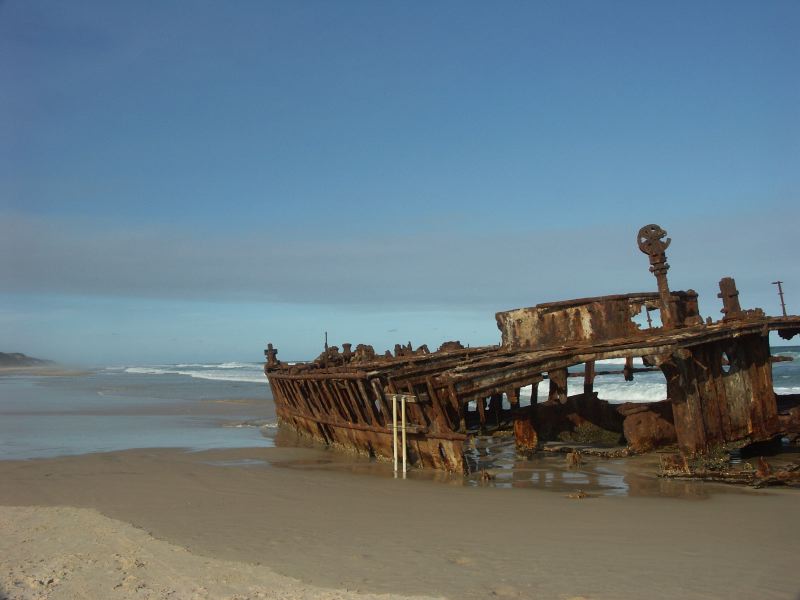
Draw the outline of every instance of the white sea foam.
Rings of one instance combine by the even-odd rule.
[[[779,387],[774,387],[774,392],[779,395],[800,394],[800,386],[784,387]]]
[[[248,369],[240,368],[238,372],[232,372],[229,367],[220,369],[218,365],[200,365],[200,368],[194,369],[179,368],[179,365],[169,366],[129,367],[124,370],[128,373],[156,375],[181,375],[199,379],[222,381],[257,383],[263,383],[267,380],[260,366],[246,365]]]
[[[600,360],[596,361],[596,365],[624,365],[627,360],[623,357],[619,358],[613,358]],[[643,366],[643,362],[640,356],[633,359],[633,366]]]
[[[607,400],[614,403],[633,402],[653,402],[667,399],[666,383],[646,383],[642,382],[636,383],[622,382],[613,384],[606,384],[599,386],[595,386],[595,390],[601,399]]]
[[[266,378],[263,372],[251,373],[232,373],[221,371],[208,370],[199,372],[184,372],[179,374],[188,375],[195,378],[202,379],[222,381],[243,382],[264,383]]]
[[[125,373],[146,374],[158,374],[179,373],[176,371],[168,371],[161,368],[149,367],[129,367],[124,369]]]
[[[181,363],[173,365],[154,365],[158,367],[197,368],[202,368],[233,369],[252,368],[260,365],[262,363],[246,363],[231,361],[233,362],[213,363]]]
[[[666,399],[666,384],[662,382],[641,380],[632,382],[617,380],[609,381],[610,377],[606,377],[595,379],[594,391],[598,393],[599,398],[613,403],[634,402],[652,402]],[[568,383],[568,395],[575,395],[583,392],[583,378],[569,378]],[[547,380],[539,384],[537,391],[537,401],[541,402],[547,399],[549,388]],[[530,399],[532,391],[532,386],[527,386],[520,389],[520,397],[524,399]]]

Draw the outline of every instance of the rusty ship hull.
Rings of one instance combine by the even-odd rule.
[[[314,362],[289,365],[277,360],[277,350],[268,344],[265,367],[280,423],[329,445],[388,459],[393,458],[392,395],[405,394],[416,400],[408,405],[408,460],[414,466],[460,472],[471,470],[465,452],[470,436],[504,430],[512,432],[519,451],[533,451],[544,441],[584,424],[617,433],[633,451],[645,451],[665,445],[676,445],[685,456],[701,455],[718,448],[735,448],[800,431],[800,399],[775,396],[768,333],[775,331],[788,340],[800,331],[800,315],[766,316],[760,309],[742,310],[733,278],[720,280],[723,318],[715,322],[700,316],[696,292],[668,290],[665,231],[653,224],[642,228],[637,238],[640,250],[649,256],[658,291],[575,299],[496,313],[501,344],[467,349],[458,342],[447,342],[434,352],[407,344],[378,356],[370,345],[327,347]],[[666,379],[667,401],[651,404],[613,405],[598,398],[593,389],[597,361],[615,358],[627,359],[621,373],[627,380],[635,376],[634,357],[641,357],[647,370],[660,370]],[[521,403],[520,389],[532,385],[534,400],[543,381],[548,387],[547,402]],[[657,314],[662,325],[642,328],[633,320],[643,310]],[[583,394],[567,395],[567,378],[583,376]],[[569,369],[582,364],[581,372]]]

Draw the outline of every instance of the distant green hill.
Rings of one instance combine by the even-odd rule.
[[[30,357],[21,353],[6,353],[0,352],[0,367],[44,366],[53,364],[53,361]]]

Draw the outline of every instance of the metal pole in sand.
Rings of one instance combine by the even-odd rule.
[[[393,405],[392,417],[393,443],[393,455],[394,473],[395,477],[397,476],[398,466],[398,451],[397,444],[398,446],[397,431],[397,395],[393,393],[392,397]]]
[[[403,478],[406,478],[407,466],[407,458],[406,435],[406,395],[401,396],[401,397],[402,441],[402,452],[403,474]]]

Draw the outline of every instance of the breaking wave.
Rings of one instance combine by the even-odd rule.
[[[185,363],[173,365],[165,365],[130,367],[124,369],[125,373],[154,375],[180,375],[200,379],[219,381],[255,383],[264,383],[266,380],[261,363],[248,363],[229,362],[225,363],[202,364],[198,363]]]
[[[800,394],[800,386],[784,387],[774,386],[774,392],[779,395],[785,395]]]
[[[626,360],[625,358],[610,358],[596,361],[596,365],[624,365]],[[641,357],[634,357],[633,362],[634,366],[643,366],[643,362]]]
[[[594,387],[601,399],[614,403],[633,402],[655,402],[667,399],[666,383],[635,383],[621,382],[616,384],[610,383]]]
[[[633,382],[625,382],[621,376],[603,376],[596,379],[594,385],[594,391],[598,393],[599,398],[613,403],[636,402],[653,402],[667,399],[666,382],[658,381],[654,375],[637,377]],[[578,377],[568,379],[568,395],[575,395],[583,392],[583,379]],[[541,402],[547,399],[549,388],[548,380],[546,380],[539,384],[537,391],[537,401]],[[532,391],[532,386],[526,386],[519,391],[522,399],[530,399]]]
[[[794,349],[790,350],[785,350],[779,347],[771,349],[773,356],[784,356],[792,358],[794,362],[800,362],[800,352]]]

